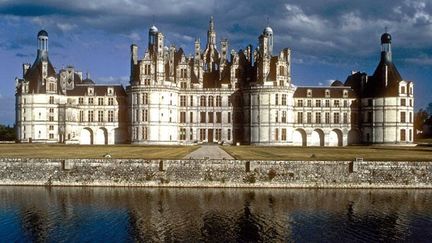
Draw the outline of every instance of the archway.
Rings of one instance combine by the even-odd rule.
[[[338,129],[334,129],[329,133],[328,140],[328,146],[342,146],[343,141],[342,132],[342,131]]]
[[[106,129],[101,127],[102,128],[99,128],[96,132],[95,141],[94,143],[99,145],[104,144],[108,144],[108,140],[107,131]]]
[[[89,145],[93,144],[93,133],[91,129],[89,128],[83,128],[80,133],[80,139],[79,137],[80,144],[85,145]]]
[[[360,134],[361,133],[357,130],[350,130],[348,133],[348,145],[360,144],[361,139]]]
[[[324,146],[324,132],[320,129],[315,129],[311,134],[309,141],[308,147],[309,146]]]
[[[307,144],[306,132],[302,129],[298,129],[294,131],[293,136],[293,145],[298,146],[306,146]]]

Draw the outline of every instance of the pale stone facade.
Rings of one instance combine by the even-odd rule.
[[[96,85],[89,79],[82,80],[82,75],[71,68],[62,69],[57,75],[48,60],[48,34],[39,32],[38,57],[32,67],[25,63],[23,79],[17,79],[17,127],[19,142],[57,142],[87,144],[106,144],[123,143],[144,144],[191,144],[203,142],[215,142],[231,144],[317,146],[344,146],[349,144],[370,143],[399,144],[413,143],[413,83],[402,79],[391,60],[391,36],[386,32],[381,39],[383,49],[380,62],[373,76],[357,72],[349,76],[345,83],[338,81],[327,87],[297,87],[291,83],[291,49],[285,49],[273,56],[273,30],[267,26],[259,37],[258,47],[254,50],[251,45],[237,52],[229,49],[227,40],[222,40],[218,51],[213,17],[210,21],[205,48],[201,50],[200,39],[195,41],[193,54],[188,56],[180,49],[165,46],[163,33],[153,26],[149,29],[148,46],[140,60],[137,45],[131,45],[131,66],[130,85],[124,90],[122,86],[108,85]]]

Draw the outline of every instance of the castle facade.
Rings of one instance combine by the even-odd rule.
[[[381,59],[372,77],[360,72],[353,72],[345,82],[335,81],[330,86],[302,87],[293,85],[291,78],[291,49],[284,49],[276,54],[273,48],[274,33],[270,27],[266,27],[258,38],[259,44],[255,49],[250,45],[239,51],[229,50],[229,41],[224,39],[217,43],[215,25],[212,17],[209,23],[206,45],[203,49],[199,39],[194,42],[194,54],[188,55],[174,46],[167,47],[164,42],[164,34],[153,25],[149,30],[147,48],[140,59],[137,45],[131,45],[131,69],[129,86],[95,84],[88,76],[84,79],[83,75],[72,67],[63,68],[57,74],[48,58],[48,33],[43,30],[38,33],[38,54],[33,65],[23,64],[23,77],[16,80],[16,127],[19,142],[64,143],[71,144],[116,144],[121,143],[144,144],[191,144],[205,142],[216,142],[230,144],[316,146],[343,146],[351,144],[408,144],[413,142],[413,115],[414,99],[412,82],[403,80],[392,61],[391,35],[385,32],[381,38]]]

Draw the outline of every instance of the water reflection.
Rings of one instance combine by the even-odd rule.
[[[44,242],[49,241],[110,241],[158,242],[163,241],[246,242],[289,241],[413,241],[420,242],[432,239],[432,191],[426,190],[310,190],[292,189],[288,190],[216,189],[158,189],[136,188],[57,188],[29,187],[0,187],[0,239],[5,242],[18,241]]]

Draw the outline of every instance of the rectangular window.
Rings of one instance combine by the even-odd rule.
[[[108,122],[113,122],[114,120],[114,111],[108,111]]]
[[[180,136],[179,136],[182,141],[186,140],[186,128],[180,128],[180,132],[179,130],[180,134]]]
[[[286,115],[286,111],[282,111],[282,123],[286,123],[287,122]]]
[[[186,107],[186,96],[182,95],[180,97],[180,106],[182,107]]]
[[[369,111],[367,114],[366,120],[368,123],[372,123],[373,119],[373,113]]]
[[[311,112],[307,112],[307,123],[312,123],[312,113]]]
[[[297,115],[297,123],[303,123],[303,112],[298,112]]]
[[[286,133],[286,129],[284,128],[282,128],[282,135],[281,140],[286,141],[287,139]]]
[[[208,99],[208,106],[210,107],[214,107],[214,97],[213,96],[209,96]]]
[[[231,112],[228,112],[227,117],[227,122],[230,123],[231,123]]]
[[[143,98],[142,96],[143,102],[143,104],[146,105],[148,104],[148,93],[143,93]]]
[[[49,116],[49,121],[52,122],[54,121],[54,116]]]
[[[344,107],[348,107],[348,101],[346,100],[344,100]]]
[[[317,107],[321,107],[321,100],[316,100],[315,105]]]
[[[200,129],[200,140],[203,141],[206,139],[206,129]]]
[[[401,99],[401,106],[406,106],[406,99]]]
[[[54,130],[54,126],[52,125],[50,125],[49,128],[50,131],[53,131]]]
[[[180,112],[180,123],[185,123],[186,121],[186,112]]]
[[[406,141],[406,130],[405,129],[401,129],[400,132],[400,140],[402,141]]]
[[[228,129],[227,132],[227,139],[230,140],[231,140],[231,129]]]
[[[193,96],[190,96],[190,106],[193,106],[194,104],[193,100]]]
[[[372,99],[368,99],[368,106],[373,106],[373,102]]]
[[[200,123],[205,123],[206,121],[206,112],[200,112]]]
[[[190,138],[188,139],[193,140],[193,130],[194,129],[190,128],[189,136]]]
[[[409,99],[410,108],[411,106],[412,108],[413,104],[412,99]]]
[[[187,87],[187,82],[180,82],[181,87],[182,89],[186,89]]]
[[[98,122],[103,122],[103,111],[98,111]]]
[[[312,100],[307,100],[307,107],[312,107]]]
[[[222,136],[221,137],[222,131],[222,129],[216,129],[215,132],[215,138],[218,142],[219,141],[223,138],[221,138]]]
[[[334,105],[335,107],[339,107],[340,105],[340,100],[334,100]]]
[[[322,113],[319,112],[315,113],[315,122],[316,124],[320,124],[321,122],[321,114]]]
[[[325,123],[328,124],[330,123],[330,114],[331,113],[327,112],[325,114]]]
[[[54,134],[50,133],[49,135],[49,139],[54,139]]]
[[[297,103],[298,108],[299,107],[303,107],[303,100],[298,100]]]
[[[275,141],[279,141],[279,130],[277,127],[275,130]]]
[[[347,124],[348,122],[348,114],[347,113],[343,113],[343,123]]]
[[[143,140],[147,140],[148,138],[148,136],[147,127],[143,127],[142,132],[142,138]]]
[[[208,112],[208,123],[213,123],[214,121],[214,113],[212,112]]]
[[[94,111],[88,111],[88,122],[93,122],[94,121],[93,112]]]
[[[325,107],[330,107],[330,100],[325,100]]]
[[[279,95],[277,94],[275,94],[275,105],[279,105]]]
[[[279,121],[279,113],[280,112],[276,111],[275,116],[275,122],[278,123]]]
[[[114,106],[114,99],[110,97],[109,99],[108,97],[108,105],[112,106],[113,104]]]
[[[338,124],[340,123],[340,115],[337,111],[335,114],[334,112],[334,116],[333,123]]]
[[[88,104],[91,104],[92,106],[93,102],[93,98],[88,98]]]
[[[148,111],[149,110],[145,109],[141,111],[143,112],[142,120],[143,122],[147,122],[148,120]]]
[[[222,123],[222,113],[220,112],[216,112],[216,123]]]
[[[81,106],[84,102],[83,101],[83,99],[81,96],[78,100],[78,102]]]
[[[410,112],[409,115],[409,123],[410,123],[414,122],[412,120],[412,112]]]
[[[400,115],[400,121],[401,123],[405,123],[406,121],[406,112],[401,112]]]
[[[79,114],[79,121],[82,122],[84,121],[84,111],[81,110]]]
[[[287,95],[286,94],[282,94],[282,105],[287,105]]]
[[[190,123],[193,123],[193,112],[190,112],[190,117],[189,115],[190,121]]]
[[[98,105],[104,105],[104,99],[102,98],[98,98]]]

